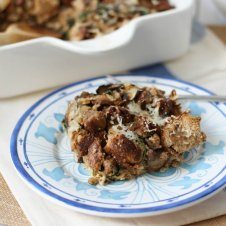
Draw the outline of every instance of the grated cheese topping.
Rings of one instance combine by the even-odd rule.
[[[164,125],[167,121],[169,117],[166,117],[164,118],[159,115],[159,108],[157,107],[152,107],[152,105],[150,104],[147,105],[148,112],[141,109],[140,105],[133,101],[128,104],[128,108],[130,112],[136,115],[142,116],[146,116],[150,122],[154,123],[155,124],[160,126]]]

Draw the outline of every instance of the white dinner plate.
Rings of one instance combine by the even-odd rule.
[[[95,186],[88,184],[89,173],[83,166],[75,161],[69,145],[69,140],[61,125],[68,103],[72,99],[83,91],[94,92],[98,86],[109,83],[110,79],[106,77],[99,77],[71,84],[55,91],[41,99],[25,112],[15,127],[11,140],[11,156],[17,170],[30,187],[56,203],[84,213],[101,216],[122,217],[135,217],[155,215],[175,211],[194,204],[209,197],[222,189],[226,181],[226,106],[220,103],[198,102],[183,102],[183,109],[191,109],[191,113],[202,117],[201,125],[202,129],[207,135],[207,143],[186,153],[184,162],[179,168],[171,168],[165,172],[159,173],[146,174],[133,180],[115,182],[105,186],[99,185]],[[211,95],[208,91],[194,85],[176,80],[163,79],[146,76],[117,75],[117,79],[123,82],[127,81],[142,86],[155,86],[169,93],[173,88],[180,94],[189,94]]]

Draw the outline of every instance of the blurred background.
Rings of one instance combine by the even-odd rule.
[[[196,17],[199,22],[204,24],[213,25],[226,25],[226,0],[196,0]]]

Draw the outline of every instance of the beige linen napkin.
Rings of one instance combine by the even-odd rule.
[[[181,225],[206,219],[221,215],[226,214],[226,192],[222,191],[213,197],[201,203],[180,211],[164,215],[144,218],[128,219],[118,219],[95,217],[81,214],[55,204],[42,197],[27,186],[19,177],[15,170],[11,161],[9,146],[11,132],[21,114],[32,104],[49,91],[46,91],[1,101],[0,102],[0,148],[1,152],[0,163],[0,170],[10,188],[32,225],[59,226],[75,225],[84,226],[88,225],[97,226],[131,226],[136,225],[140,226],[165,225]],[[225,47],[210,31],[205,31],[205,36],[201,36],[202,40],[198,42],[193,39],[193,44],[189,52],[183,57],[177,60],[167,63],[167,67],[179,77],[208,88],[212,91],[221,94],[226,94],[226,52]]]

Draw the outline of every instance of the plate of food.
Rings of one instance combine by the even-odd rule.
[[[118,217],[137,217],[161,214],[182,209],[201,201],[213,195],[222,189],[226,181],[226,139],[225,116],[226,108],[224,104],[217,103],[190,101],[179,101],[178,95],[212,95],[207,91],[194,85],[180,81],[141,75],[118,75],[114,77],[99,77],[74,83],[59,89],[44,97],[27,110],[17,123],[11,138],[11,152],[12,160],[18,173],[31,188],[50,200],[60,205],[85,213],[99,216]]]

